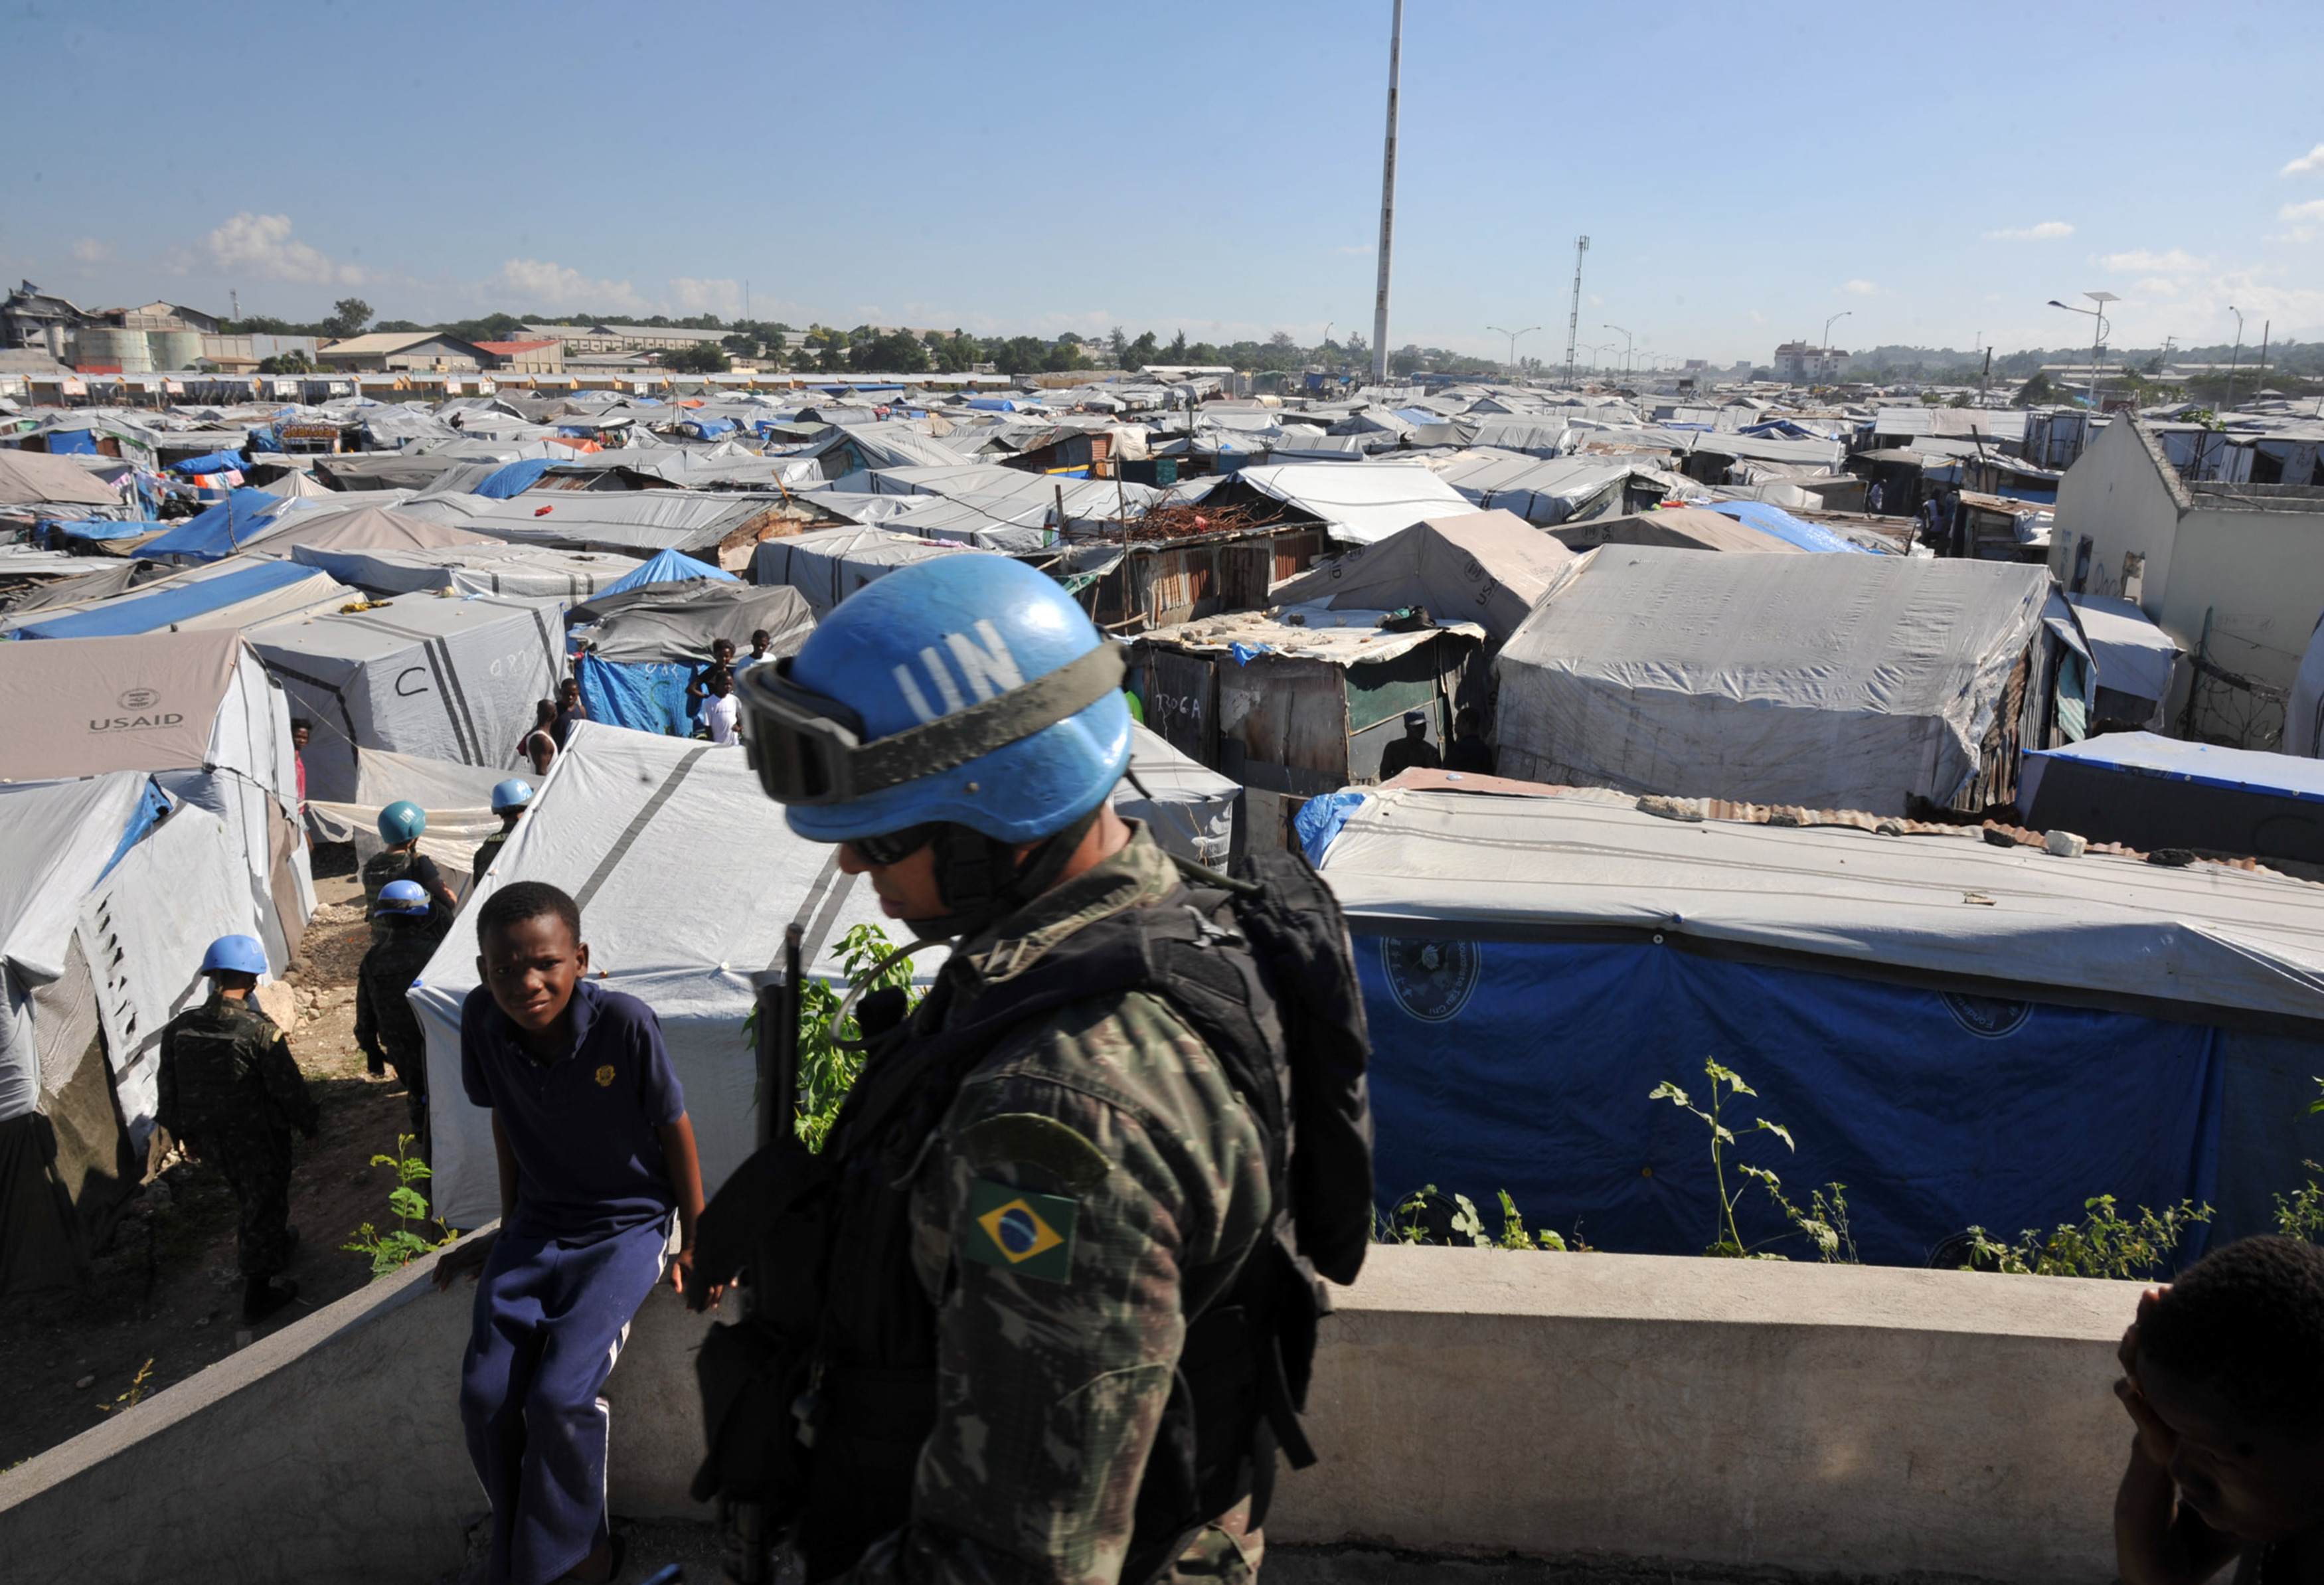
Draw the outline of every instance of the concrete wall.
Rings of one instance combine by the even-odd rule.
[[[2208,655],[2214,663],[2278,688],[2290,689],[2324,606],[2324,555],[2318,554],[2319,537],[2324,537],[2324,513],[2204,510],[2199,494],[2196,507],[2180,524],[2173,573],[2166,601],[2156,613],[2158,622],[2191,653],[2211,613]]]
[[[2124,555],[2135,551],[2146,558],[2140,597],[2143,607],[2191,653],[2197,634],[2181,632],[2164,615],[2175,567],[2181,505],[2153,454],[2129,421],[2108,423],[2062,476],[2055,509],[2050,567],[2061,587],[2072,589],[2079,540],[2086,535],[2092,542],[2092,555],[2083,592],[2119,596],[2124,593]]]
[[[1922,1571],[2057,1585],[2111,1578],[2108,1510],[2129,1429],[2109,1392],[2114,1343],[2135,1304],[2135,1285],[1661,1258],[1380,1248],[1327,1324],[1308,1424],[1323,1463],[1284,1480],[1268,1534],[1286,1543],[1360,1541],[1425,1552],[1667,1558],[1874,1573]],[[455,1386],[473,1289],[438,1296],[416,1271],[376,1284],[0,1478],[0,1547],[12,1581],[422,1580],[459,1562],[464,1524],[484,1507],[459,1441]],[[646,1305],[613,1382],[613,1507],[622,1516],[701,1515],[683,1496],[701,1449],[690,1351],[704,1324],[661,1290]]]

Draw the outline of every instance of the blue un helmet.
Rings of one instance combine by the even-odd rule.
[[[509,779],[496,784],[491,793],[491,810],[496,814],[505,814],[527,806],[533,797],[533,789],[521,779]]]
[[[417,882],[407,880],[388,882],[382,889],[374,912],[383,916],[425,916],[430,911],[431,903],[424,889]]]
[[[256,939],[247,935],[231,935],[217,938],[211,943],[202,960],[199,972],[206,976],[224,972],[262,975],[268,970],[264,949]]]
[[[1002,864],[998,851],[1087,828],[1126,769],[1132,742],[1120,647],[1105,640],[1057,583],[1028,567],[1001,556],[958,554],[905,567],[858,590],[825,617],[796,656],[748,668],[735,685],[749,716],[752,760],[769,796],[785,805],[789,827],[810,841],[853,843],[873,862],[893,862],[932,839],[952,843],[942,856],[947,899],[963,917],[1000,900],[1016,867],[1013,850]],[[971,870],[999,871],[991,887],[970,882]]]
[[[377,825],[382,840],[390,846],[396,846],[418,837],[428,828],[425,811],[410,801],[399,799],[387,805],[378,817]]]

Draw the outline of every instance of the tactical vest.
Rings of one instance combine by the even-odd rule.
[[[1314,1461],[1299,1426],[1323,1295],[1316,1272],[1346,1284],[1360,1267],[1372,1219],[1366,1033],[1344,924],[1333,896],[1296,854],[1245,860],[1246,880],[1178,888],[1165,900],[1086,925],[1022,974],[982,992],[950,1028],[954,976],[947,972],[908,1027],[879,1038],[823,1156],[780,1139],[736,1171],[702,1218],[696,1264],[707,1281],[747,1265],[756,1305],[749,1322],[713,1328],[697,1359],[710,1450],[692,1494],[764,1503],[770,1528],[794,1524],[808,1580],[844,1572],[873,1541],[909,1521],[915,1464],[936,1419],[937,1317],[911,1260],[910,1181],[915,1165],[969,1074],[1006,1041],[1073,1003],[1133,990],[1163,998],[1205,1042],[1249,1109],[1267,1144],[1273,1221],[1218,1298],[1189,1324],[1162,1420],[1139,1488],[1121,1581],[1139,1585],[1167,1571],[1201,1527],[1250,1496],[1255,1526],[1264,1520],[1278,1448],[1299,1468]]]
[[[224,1132],[265,1129],[286,1129],[291,1126],[267,1092],[257,1067],[278,1031],[258,1010],[227,1011],[207,1006],[182,1017],[170,1033],[180,1133],[197,1141]]]

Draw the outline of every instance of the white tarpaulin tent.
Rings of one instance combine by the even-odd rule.
[[[2324,621],[2320,621],[2306,649],[2287,705],[2282,751],[2310,758],[2324,755]]]
[[[2099,691],[2123,696],[2120,699],[2098,698],[2092,714],[2124,720],[2159,730],[2164,707],[2171,695],[2175,663],[2182,651],[2175,640],[2150,619],[2135,602],[2107,595],[2068,594],[2091,652]]]
[[[1242,468],[1236,480],[1271,498],[1302,509],[1328,524],[1333,538],[1360,543],[1376,542],[1425,519],[1473,512],[1471,502],[1424,465],[1401,464],[1355,465],[1296,463]]]
[[[942,556],[975,553],[969,546],[936,543],[872,527],[843,527],[761,540],[757,548],[752,571],[752,582],[761,585],[786,585],[799,591],[819,620],[849,594],[899,567]]]
[[[1152,835],[1167,852],[1223,872],[1236,852],[1235,830],[1243,791],[1242,786],[1203,765],[1145,726],[1134,723],[1130,774],[1117,786],[1111,801],[1117,813],[1147,823]]]
[[[1320,603],[1331,608],[1389,611],[1420,604],[1439,621],[1476,621],[1495,642],[1508,640],[1573,554],[1561,543],[1505,510],[1432,518],[1371,545],[1359,547],[1315,567],[1269,592],[1269,602],[1280,607]]]
[[[1683,796],[1902,815],[1911,794],[1950,804],[1981,769],[1981,749],[2012,669],[2039,634],[2050,588],[2046,568],[2016,564],[1872,556],[1712,556],[1671,548],[1607,546],[1573,562],[1498,657],[1499,771],[1511,778]]]
[[[231,630],[0,643],[0,696],[9,700],[10,731],[0,738],[0,782],[135,772],[151,775],[162,789],[219,817],[245,867],[246,885],[273,972],[282,972],[312,910],[311,880],[297,828],[297,764],[285,696],[243,637]]]
[[[650,555],[656,550],[709,551],[726,536],[781,502],[780,497],[674,490],[532,492],[503,501],[466,494],[415,500],[398,509],[405,514],[455,525],[509,541]]]
[[[383,595],[448,589],[457,592],[565,598],[569,604],[582,602],[640,567],[638,557],[620,552],[564,550],[537,546],[496,542],[429,549],[322,549],[302,545],[292,551],[293,559],[325,570],[339,581]]]
[[[355,802],[357,758],[363,750],[380,748],[487,768],[515,767],[521,738],[533,725],[537,700],[553,697],[563,671],[561,601],[413,594],[355,613],[337,612],[254,628],[246,635],[313,731],[306,756],[309,797],[320,800]]]
[[[427,828],[420,840],[420,852],[434,860],[458,893],[471,871],[476,847],[502,825],[491,808],[491,789],[512,773],[531,780],[529,769],[513,773],[501,768],[478,767],[366,747],[357,758],[355,795],[346,801],[309,801],[308,816],[320,841],[353,843],[359,864],[375,855],[383,846],[376,825],[381,810],[389,803],[405,799],[418,805],[427,816]]]
[[[498,1178],[487,1113],[466,1102],[460,1068],[459,1020],[462,1000],[477,984],[473,914],[482,897],[518,880],[549,881],[580,903],[594,975],[604,988],[637,996],[655,1010],[696,1129],[706,1193],[715,1191],[755,1147],[755,1058],[742,1031],[763,976],[779,970],[785,926],[801,924],[809,973],[831,982],[843,978],[835,946],[852,926],[879,923],[899,945],[909,933],[882,915],[869,884],[837,871],[835,848],[794,836],[747,765],[742,750],[578,723],[525,818],[410,996],[429,1040],[435,1204],[454,1226],[476,1227],[498,1214]],[[914,960],[923,980],[931,980],[945,954],[934,947]],[[705,862],[706,839],[715,847],[715,862]]]

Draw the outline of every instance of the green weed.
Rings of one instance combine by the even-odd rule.
[[[427,1161],[409,1155],[409,1147],[416,1142],[415,1135],[399,1134],[395,1156],[374,1154],[371,1165],[390,1166],[396,1172],[397,1184],[389,1193],[389,1204],[398,1220],[398,1227],[383,1233],[367,1221],[342,1249],[370,1257],[374,1278],[394,1272],[431,1249],[454,1242],[458,1236],[432,1213],[429,1200],[412,1185],[432,1175]]]
[[[1964,1268],[1991,1270],[2007,1274],[2145,1280],[2172,1267],[2178,1249],[2193,1227],[2210,1221],[2214,1208],[2188,1200],[2159,1212],[2142,1205],[2134,1219],[2120,1214],[2113,1195],[2098,1195],[2085,1202],[2086,1216],[2080,1223],[2061,1224],[2047,1233],[2038,1229],[2024,1230],[2015,1243],[2001,1242],[1979,1226],[1970,1226],[1971,1258]]]

